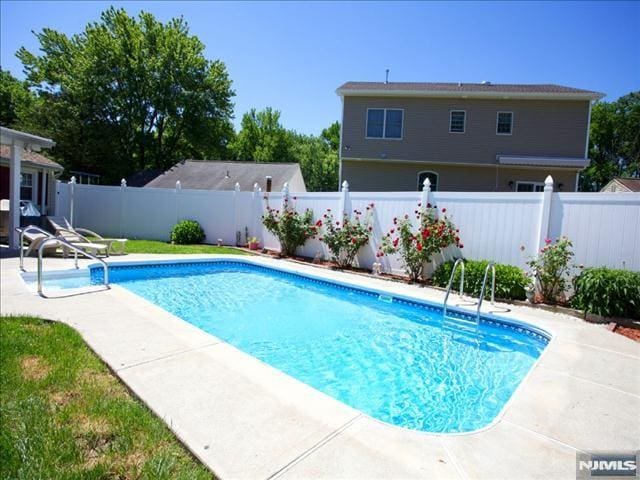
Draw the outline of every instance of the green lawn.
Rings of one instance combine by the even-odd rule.
[[[179,443],[163,422],[131,395],[87,346],[76,332],[68,326],[28,317],[0,317],[0,478],[24,479],[57,478],[96,479],[100,478],[195,479],[212,478],[211,474]]]
[[[232,247],[221,247],[210,245],[175,245],[165,242],[149,240],[129,240],[126,242],[125,253],[132,253],[167,254],[236,254],[243,255],[248,253]]]

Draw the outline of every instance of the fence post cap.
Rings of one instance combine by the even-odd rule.
[[[126,179],[122,178],[120,184],[121,182],[121,187],[126,187],[127,185]]]
[[[72,176],[70,180],[71,185],[72,184],[76,184],[76,177],[74,176]]]
[[[175,186],[176,190],[181,190],[181,183],[178,179],[178,181],[176,181],[176,185]]]
[[[423,182],[423,190],[426,190],[430,188],[431,184],[431,183],[428,177],[427,176]]]
[[[288,182],[285,182],[283,186],[282,192],[286,194],[290,193],[289,192],[289,186]]]
[[[254,192],[258,192],[259,190],[259,185],[256,181],[253,186],[253,190]]]
[[[345,181],[347,180],[343,181],[342,186],[342,190],[345,191],[349,189],[349,185],[347,181]]]
[[[234,190],[237,192],[241,191],[240,190],[240,184],[237,182],[234,187]]]
[[[547,190],[553,190],[553,187],[554,181],[551,175],[548,175],[545,180],[544,182],[545,186],[544,189]]]

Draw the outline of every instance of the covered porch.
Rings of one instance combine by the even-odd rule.
[[[18,235],[15,229],[20,226],[20,201],[23,196],[41,208],[41,213],[46,213],[47,208],[53,205],[54,192],[51,186],[57,172],[61,171],[62,167],[56,163],[38,155],[43,161],[33,158],[33,153],[52,147],[56,144],[53,140],[0,126],[0,144],[7,155],[8,165],[0,165],[3,170],[8,168],[8,179],[4,180],[8,185],[8,195],[3,191],[3,202],[9,200],[8,216],[1,221],[8,224],[2,226],[7,228],[9,248],[14,249],[18,248],[19,240]]]

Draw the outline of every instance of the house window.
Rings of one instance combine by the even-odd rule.
[[[33,191],[34,185],[33,178],[33,174],[29,173],[21,173],[20,190],[20,200],[33,200]]]
[[[497,112],[497,122],[496,133],[499,135],[512,135],[513,119],[513,112]]]
[[[422,191],[424,182],[426,178],[429,178],[431,191],[438,191],[438,179],[439,175],[435,172],[431,171],[424,171],[418,173],[418,177],[417,188],[418,191]]]
[[[450,111],[450,126],[449,133],[465,133],[465,128],[466,112],[464,111]]]
[[[372,138],[402,139],[403,127],[403,110],[399,109],[367,109],[367,117],[366,138]]]
[[[518,181],[516,184],[516,192],[544,192],[544,182],[526,182]]]

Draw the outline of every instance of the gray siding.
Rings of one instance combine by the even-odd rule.
[[[404,160],[427,162],[486,164],[496,164],[496,155],[550,156],[584,158],[589,101],[533,100],[519,100],[427,98],[348,97],[344,98],[342,158]],[[403,140],[365,139],[366,108],[404,108]],[[498,111],[512,111],[514,115],[512,136],[496,135],[496,116]],[[466,131],[462,134],[449,132],[449,110],[466,110]]]
[[[389,161],[385,162],[375,161],[342,161],[342,179],[347,180],[352,191],[418,191],[418,173],[424,171],[431,171],[438,174],[438,191],[515,191],[516,181],[523,181],[544,182],[547,175],[551,175],[555,182],[555,190],[568,191],[575,191],[576,170],[562,169],[555,169],[543,167],[520,167],[453,165],[399,162]],[[510,181],[514,182],[512,187],[508,186]],[[558,186],[559,182],[563,184],[561,190]]]

